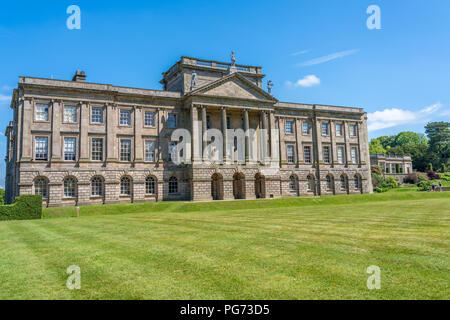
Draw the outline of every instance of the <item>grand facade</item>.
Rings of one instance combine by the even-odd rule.
[[[264,90],[262,68],[208,60],[183,57],[162,75],[163,91],[132,88],[86,82],[84,72],[77,72],[71,81],[26,77],[20,77],[18,87],[14,90],[11,105],[15,116],[4,133],[7,139],[6,172],[6,202],[10,203],[20,194],[42,194],[45,206],[60,206],[128,202],[175,200],[215,200],[269,198],[357,193],[372,193],[366,112],[359,108],[281,102],[271,95],[270,85]],[[206,133],[210,129],[223,133],[224,158],[213,162],[206,158],[206,152],[213,140]],[[192,134],[181,163],[171,158],[178,141],[173,141],[173,132],[182,127]],[[243,129],[244,135],[230,136],[227,132],[234,129]],[[240,161],[236,155],[240,151],[243,155]],[[250,131],[256,134],[252,140]]]

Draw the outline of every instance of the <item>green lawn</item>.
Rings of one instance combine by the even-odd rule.
[[[82,207],[79,218],[69,217],[75,214],[74,208],[60,208],[44,209],[44,220],[0,222],[0,299],[280,299],[450,299],[450,193],[419,193],[413,189],[380,194],[270,200],[196,203],[172,202]],[[68,290],[66,286],[66,267],[76,264],[81,268],[81,290]],[[381,268],[381,290],[368,290],[366,268],[374,264]]]

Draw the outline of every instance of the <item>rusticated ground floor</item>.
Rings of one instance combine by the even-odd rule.
[[[44,201],[43,206],[64,206],[153,201],[190,200],[198,201],[269,198],[276,198],[288,196],[311,196],[356,193],[372,193],[372,188],[368,171],[360,168],[327,168],[323,169],[311,168],[268,168],[260,166],[232,166],[165,167],[148,169],[132,169],[126,170],[114,168],[110,169],[105,168],[97,169],[79,168],[71,170],[51,169],[38,170],[34,169],[21,170],[18,176],[20,181],[17,185],[17,195],[28,194],[42,194]]]

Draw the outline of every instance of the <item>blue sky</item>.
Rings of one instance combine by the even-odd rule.
[[[262,66],[267,79],[274,81],[273,95],[283,101],[363,107],[369,114],[370,138],[393,134],[407,130],[422,132],[427,121],[450,120],[450,1],[441,0],[387,1],[375,0],[317,1],[243,1],[23,1],[19,3],[4,0],[0,5],[0,109],[3,115],[0,120],[2,133],[13,115],[9,107],[9,97],[20,75],[70,80],[76,69],[86,70],[88,81],[143,88],[160,89],[161,72],[166,71],[181,55],[228,61],[231,49],[236,52],[237,63]],[[70,30],[66,28],[67,7],[74,4],[81,8],[81,30]],[[369,5],[378,5],[381,10],[381,30],[369,30],[365,23],[369,16],[366,12]],[[0,158],[5,156],[5,139],[0,139]],[[4,163],[0,161],[0,185],[4,179]]]

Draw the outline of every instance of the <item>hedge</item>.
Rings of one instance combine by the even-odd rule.
[[[21,195],[16,198],[13,204],[7,205],[0,205],[0,220],[20,220],[37,219],[41,219],[42,213],[42,195]]]

